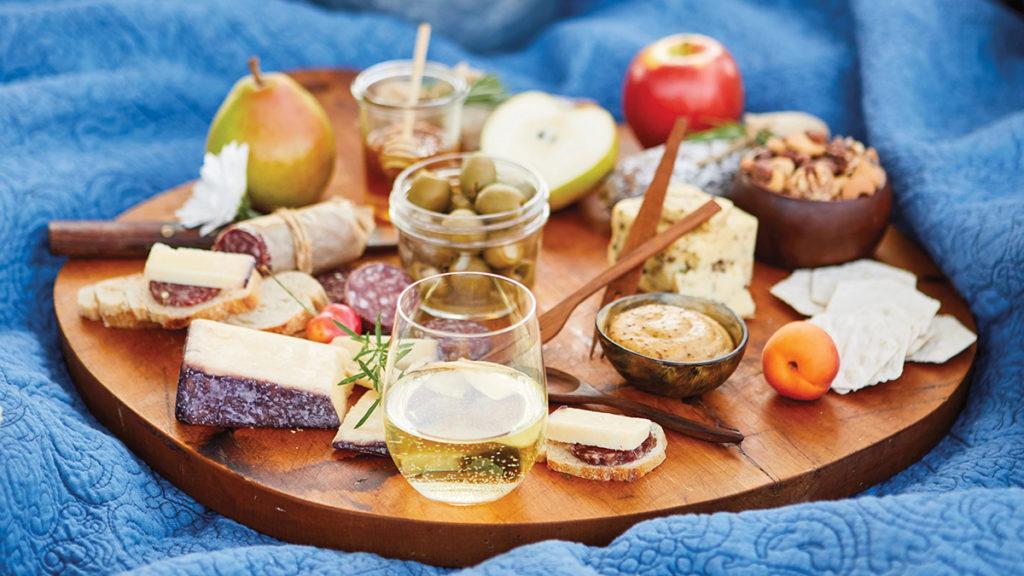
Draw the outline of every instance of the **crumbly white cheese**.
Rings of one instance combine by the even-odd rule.
[[[615,450],[632,450],[637,448],[647,439],[651,432],[651,420],[573,408],[563,407],[550,414],[547,425],[547,438],[552,441],[566,443],[575,443]]]
[[[159,243],[152,247],[145,265],[144,274],[146,280],[193,286],[224,289],[244,288],[255,268],[255,259],[251,255],[183,248],[175,249]]]
[[[742,316],[749,317],[754,315],[754,303],[747,290],[752,278],[757,225],[756,218],[737,208],[728,199],[714,198],[722,210],[695,230],[681,237],[668,248],[645,262],[639,289],[646,291],[669,291],[715,299],[725,304]],[[663,231],[707,201],[711,196],[692,186],[686,185],[671,185],[667,192],[657,232]],[[614,207],[612,215],[612,237],[609,247],[609,261],[615,262],[643,201],[642,197],[622,200]]]

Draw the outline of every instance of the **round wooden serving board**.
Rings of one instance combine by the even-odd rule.
[[[185,332],[116,330],[77,316],[76,293],[85,284],[142,270],[143,261],[73,260],[64,265],[55,283],[54,300],[69,369],[92,413],[153,468],[208,507],[267,534],[291,542],[370,552],[450,566],[469,565],[521,544],[553,538],[603,545],[640,520],[669,514],[742,510],[849,496],[883,480],[918,460],[945,434],[964,403],[975,347],[942,365],[908,364],[901,379],[845,396],[830,394],[817,402],[794,402],[776,396],[760,374],[762,344],[780,325],[799,317],[767,291],[788,272],[757,264],[752,289],[758,317],[748,322],[751,337],[744,361],[732,378],[716,391],[686,402],[652,396],[621,386],[621,379],[603,359],[587,360],[597,295],[581,306],[561,334],[544,348],[546,361],[608,390],[686,416],[737,428],[747,436],[741,446],[714,445],[670,433],[667,461],[651,474],[633,484],[593,482],[560,475],[542,465],[535,467],[521,487],[495,504],[462,508],[433,503],[413,492],[388,459],[337,454],[329,446],[334,430],[221,429],[180,424],[174,417],[174,400]],[[578,209],[555,213],[546,229],[536,291],[542,309],[552,305],[606,266],[607,236],[588,227]],[[316,94],[331,115],[338,140],[338,165],[330,192],[361,199],[363,184],[355,105],[347,89],[354,73],[343,71],[303,71],[293,75]],[[878,258],[919,274],[919,288],[942,301],[942,311],[975,328],[967,307],[921,251],[891,230],[878,252]],[[125,212],[123,219],[168,219],[189,191],[186,184]],[[634,139],[623,130],[623,152],[637,150]],[[395,259],[388,253],[367,257]]]

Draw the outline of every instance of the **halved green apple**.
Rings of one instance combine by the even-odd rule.
[[[608,111],[593,103],[580,102],[535,91],[518,94],[496,108],[486,122],[481,133],[481,151],[500,156],[532,166],[540,173],[550,188],[550,204],[553,211],[562,208],[581,198],[613,169],[618,151],[618,130],[614,119]]]

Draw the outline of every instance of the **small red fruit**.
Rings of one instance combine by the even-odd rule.
[[[361,333],[361,320],[352,308],[342,304],[330,304],[319,314],[308,321],[305,330],[306,338],[313,341],[324,343],[329,343],[335,338],[348,335],[348,333],[337,324],[340,323],[356,334]]]
[[[839,371],[840,359],[836,346],[827,332],[818,326],[806,321],[798,321],[786,324],[776,331],[768,340],[763,349],[762,356],[763,372],[766,380],[780,395],[797,400],[813,400],[825,395]]]
[[[681,34],[663,38],[641,50],[630,64],[624,84],[623,105],[625,118],[643,146],[650,147],[665,142],[676,119],[681,117],[687,119],[689,132],[696,132],[739,120],[744,108],[744,96],[741,75],[733,58],[721,43],[712,38],[697,34]]]

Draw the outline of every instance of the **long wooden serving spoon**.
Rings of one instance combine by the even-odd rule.
[[[740,432],[731,429],[707,425],[627,399],[605,394],[571,374],[552,367],[547,367],[548,397],[551,402],[572,405],[587,404],[609,406],[620,410],[628,414],[643,417],[653,421],[668,429],[690,437],[710,442],[736,444],[741,443],[744,437]]]
[[[644,242],[620,259],[617,263],[596,276],[539,317],[540,333],[542,343],[549,341],[562,329],[571,314],[583,301],[606,285],[634,269],[638,269],[646,260],[667,247],[682,235],[696,228],[720,210],[719,205],[713,200],[708,200],[703,205],[675,223],[663,232]]]

